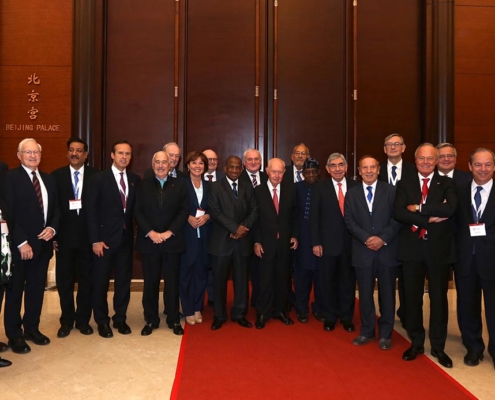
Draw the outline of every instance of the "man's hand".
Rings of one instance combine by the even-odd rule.
[[[163,242],[163,240],[160,234],[157,232],[153,230],[148,234],[148,236],[152,241],[155,244],[159,244]]]
[[[442,222],[448,219],[449,218],[443,217],[430,217],[428,221],[430,223],[437,223]]]
[[[237,236],[237,238],[241,238],[245,236],[249,231],[250,230],[246,227],[242,225],[240,225],[237,229],[235,236]]]
[[[53,241],[53,249],[56,251],[58,251],[58,243],[57,241]]]
[[[254,247],[254,251],[257,257],[262,258],[262,254],[264,253],[262,245],[259,243],[255,243]]]
[[[376,236],[370,236],[365,243],[368,248],[373,251],[378,251],[384,245],[384,241],[380,238]]]
[[[24,260],[29,260],[33,258],[33,252],[31,246],[27,243],[23,245],[19,248],[19,250],[21,255],[21,259]]]
[[[413,205],[409,205],[408,204],[407,209],[412,212],[416,212],[416,204],[411,204]]]
[[[109,248],[103,241],[101,242],[94,243],[92,247],[94,254],[98,256],[98,257],[102,257],[104,254],[104,249],[109,249]]]
[[[290,241],[291,245],[290,249],[295,250],[297,249],[298,245],[298,240],[295,238],[291,238]]]
[[[165,241],[169,239],[173,235],[172,231],[168,230],[167,231],[160,233],[160,237],[162,238],[162,241]]]
[[[317,246],[313,246],[313,254],[318,257],[322,257],[323,253],[323,247],[320,245],[315,245]]]
[[[38,239],[48,241],[52,239],[54,235],[54,231],[52,228],[48,227],[47,227],[38,235]]]

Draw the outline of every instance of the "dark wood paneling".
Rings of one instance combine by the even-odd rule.
[[[372,154],[384,160],[383,139],[394,131],[400,133],[409,147],[404,156],[408,161],[413,159],[413,150],[421,140],[421,120],[422,116],[421,103],[422,87],[421,70],[421,2],[414,0],[389,1],[383,0],[371,0],[369,1],[358,1],[358,47],[357,51],[358,69],[357,73],[358,79],[357,148],[357,158],[365,154]]]
[[[245,149],[254,146],[255,108],[255,2],[251,0],[226,1],[222,0],[189,0],[187,12],[187,62],[185,66],[186,80],[186,90],[185,131],[184,136],[185,152],[212,148],[218,153],[221,165],[230,154],[242,155]]]
[[[126,139],[133,145],[133,156],[132,169],[140,174],[149,167],[153,153],[159,150],[167,142],[173,140],[174,96],[174,20],[175,0],[149,0],[144,3],[136,1],[108,0],[107,63],[106,75],[105,134],[104,152],[108,154],[112,143],[117,140]],[[104,161],[104,169],[110,165],[108,156]]]
[[[329,154],[336,151],[346,153],[346,58],[345,54],[346,24],[345,0],[316,0],[304,2],[298,0],[278,1],[278,114],[277,118],[278,132],[276,155],[289,163],[293,147],[303,141],[310,149],[311,155],[319,160],[323,166]]]

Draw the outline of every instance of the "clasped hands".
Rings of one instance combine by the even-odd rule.
[[[193,228],[197,228],[202,226],[207,222],[210,217],[209,214],[205,214],[199,217],[195,217],[191,215],[188,218],[188,222]]]
[[[232,234],[232,233],[228,236],[232,239],[238,239],[244,237],[249,231],[250,230],[246,227],[242,225],[240,225],[237,229],[236,233]]]
[[[148,236],[152,241],[155,244],[159,244],[164,242],[170,238],[173,235],[172,231],[168,230],[164,232],[160,233],[157,232],[152,230],[148,235]]]

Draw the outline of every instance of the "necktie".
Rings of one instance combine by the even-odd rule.
[[[37,176],[35,171],[32,171],[33,178],[32,182],[41,208],[42,212],[44,208],[43,205],[43,201],[40,183]]]
[[[422,189],[422,197],[421,204],[423,204],[427,201],[426,200],[428,193],[428,183],[430,179],[429,178],[425,178],[421,180],[423,181]],[[421,228],[419,235],[419,238],[424,238],[427,232],[426,229]],[[418,229],[413,226],[413,231],[415,231]]]
[[[373,189],[372,186],[367,186],[368,193],[367,196],[368,202],[371,203],[373,197],[372,190]]]
[[[345,200],[344,195],[342,189],[342,183],[338,183],[338,188],[339,186],[338,193],[338,201],[341,212],[344,217],[344,202]]]
[[[207,174],[208,181],[212,182],[213,175],[211,174]]]
[[[476,206],[475,213],[475,221],[478,222],[481,216],[480,209],[479,211],[481,204],[482,200],[481,199],[481,195],[480,193],[483,188],[481,187],[483,186],[477,186],[476,189],[477,190],[474,196],[475,206]]]
[[[392,183],[393,185],[396,180],[397,175],[396,170],[397,170],[397,166],[392,166],[392,172],[391,170],[392,179],[390,181],[391,185]]]
[[[120,173],[121,176],[120,183],[121,188],[120,193],[121,199],[124,210],[126,209],[126,194],[125,196],[126,191],[126,187],[123,175],[125,173],[121,172]]]
[[[252,182],[253,188],[257,187],[258,183],[257,182],[257,178],[256,174],[251,174],[252,180]]]
[[[273,201],[277,214],[279,213],[279,202],[277,192],[275,188],[273,190]]]
[[[237,184],[238,183],[234,182],[232,184],[233,190],[232,188],[234,196],[237,201],[238,197]]]
[[[79,191],[78,184],[79,180],[78,175],[79,175],[79,171],[75,171],[74,174],[74,198],[77,199],[78,199]]]
[[[297,182],[300,182],[302,180],[301,176],[301,172],[303,171],[296,171],[297,175]]]

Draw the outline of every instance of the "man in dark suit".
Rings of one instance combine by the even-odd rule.
[[[212,260],[214,280],[214,319],[210,329],[219,330],[228,318],[226,307],[227,285],[231,264],[234,290],[234,302],[231,312],[231,319],[242,327],[251,329],[252,325],[246,318],[248,297],[248,283],[247,279],[249,258],[253,250],[253,244],[250,231],[258,218],[258,208],[253,192],[252,185],[239,179],[242,169],[241,159],[235,156],[230,156],[226,162],[225,168],[226,178],[211,184],[208,200],[209,209],[212,222],[211,232],[207,246],[208,253],[212,255]]]
[[[178,145],[174,142],[169,142],[163,146],[162,151],[166,151],[169,156],[170,168],[169,175],[175,178],[183,178],[187,176],[184,173],[178,169],[178,165],[181,155],[181,150]],[[144,179],[151,178],[155,176],[152,168],[148,168],[144,173]]]
[[[440,176],[447,176],[454,179],[455,182],[458,187],[471,183],[472,179],[472,175],[466,171],[455,169],[457,158],[457,152],[455,148],[452,144],[448,143],[441,143],[436,146],[439,155],[439,159],[437,167],[438,172]]]
[[[114,269],[114,297],[113,302],[115,314],[112,318],[114,327],[122,334],[130,334],[131,330],[126,321],[126,314],[130,296],[130,288],[133,252],[133,213],[136,187],[139,181],[139,176],[127,169],[132,157],[132,147],[127,141],[118,141],[112,145],[111,156],[113,162],[110,169],[94,174],[89,183],[89,191],[87,211],[87,222],[90,242],[92,246],[93,256],[92,283],[92,303],[95,321],[98,326],[99,335],[105,338],[114,337],[110,324],[107,296],[111,270]]]
[[[375,280],[378,280],[378,291],[380,314],[378,320],[379,348],[383,350],[389,350],[392,345],[391,337],[393,332],[395,308],[395,288],[396,274],[395,267],[399,264],[397,260],[397,235],[401,226],[398,222],[393,219],[393,211],[395,195],[395,187],[387,183],[378,181],[379,163],[374,157],[364,156],[359,161],[359,173],[362,178],[362,184],[348,190],[345,200],[345,223],[352,236],[352,264],[355,269],[358,284],[362,325],[358,336],[354,339],[353,344],[358,345],[365,345],[375,338],[376,315],[374,297]]]
[[[491,150],[484,148],[477,148],[470,156],[469,165],[473,178],[472,182],[459,187],[457,214],[457,242],[458,260],[454,267],[456,281],[458,321],[463,343],[467,350],[464,361],[467,366],[477,366],[482,359],[485,346],[482,336],[482,310],[481,306],[482,296],[484,300],[485,314],[489,337],[488,350],[495,364],[495,214],[495,191],[493,187],[493,176],[495,169],[495,155]]]
[[[450,219],[455,212],[457,205],[456,187],[452,179],[439,176],[435,169],[438,159],[437,149],[431,144],[425,143],[419,146],[415,153],[416,167],[419,173],[416,177],[400,180],[397,186],[394,214],[395,219],[403,224],[399,236],[398,260],[402,261],[407,310],[406,319],[407,331],[412,343],[410,348],[404,352],[403,359],[407,361],[414,360],[417,355],[424,352],[425,330],[423,324],[423,302],[425,277],[428,276],[428,292],[430,300],[430,328],[429,333],[432,356],[437,357],[440,364],[448,368],[452,368],[452,361],[444,351],[447,334],[448,314],[448,304],[447,295],[450,267],[455,260],[453,225]]]
[[[312,228],[311,237],[313,248],[313,253],[320,258],[319,267],[320,278],[324,303],[324,322],[323,327],[325,331],[331,331],[335,329],[335,325],[340,318],[345,330],[352,333],[355,329],[353,321],[355,301],[355,289],[356,283],[355,272],[351,265],[351,237],[345,225],[344,216],[344,201],[347,191],[353,187],[360,185],[356,181],[346,178],[347,164],[345,157],[339,153],[332,153],[328,158],[326,168],[331,177],[317,184],[314,195],[310,218]]]
[[[256,328],[263,329],[268,319],[272,317],[281,321],[286,325],[294,324],[285,310],[288,298],[288,285],[290,261],[290,249],[296,250],[298,245],[297,236],[298,232],[296,218],[295,185],[291,182],[281,184],[285,170],[285,164],[281,159],[273,158],[268,163],[266,170],[268,177],[267,183],[259,186],[255,189],[255,195],[258,203],[259,211],[258,220],[255,227],[255,239],[254,252],[260,259],[260,290],[256,307],[257,311]]]
[[[221,180],[224,176],[223,171],[217,170],[219,161],[218,156],[212,149],[208,149],[203,151],[203,153],[206,157],[208,161],[208,164],[207,168],[205,167],[206,172],[204,174],[204,180],[211,182],[215,182]]]
[[[310,156],[309,149],[304,143],[300,143],[300,144],[294,147],[293,152],[291,156],[291,160],[292,164],[290,168],[288,168],[284,175],[283,183],[287,182],[291,182],[295,183],[304,180],[303,169],[304,163]]]
[[[95,167],[85,166],[88,154],[88,145],[78,137],[67,140],[69,165],[53,171],[52,175],[56,181],[58,194],[61,217],[59,230],[53,242],[56,253],[56,280],[60,301],[61,312],[60,322],[61,326],[58,331],[57,336],[61,338],[68,336],[74,325],[83,334],[88,335],[94,333],[89,323],[92,311],[91,302],[91,273],[92,257],[91,244],[88,239],[86,220],[86,213],[87,185],[91,176],[98,171]],[[74,300],[74,285],[77,281],[77,287],[76,306]]]
[[[49,261],[53,254],[52,239],[58,229],[60,217],[58,206],[56,185],[52,176],[38,170],[38,166],[41,160],[41,146],[33,139],[25,139],[19,143],[17,155],[21,163],[20,167],[11,170],[7,173],[2,181],[1,195],[12,215],[15,225],[12,235],[13,246],[16,250],[13,255],[13,261],[16,267],[15,273],[12,278],[12,283],[6,292],[5,317],[5,329],[11,349],[16,353],[26,353],[31,350],[24,340],[29,340],[38,345],[46,345],[50,343],[50,339],[39,331],[39,325],[44,295],[46,277]],[[21,308],[24,293],[24,314],[21,318]]]
[[[405,151],[406,147],[403,137],[397,133],[392,133],[385,138],[384,143],[384,152],[387,156],[387,161],[381,162],[380,165],[380,172],[378,178],[380,180],[396,186],[401,179],[412,177],[417,175],[416,166],[412,163],[407,162],[402,159],[402,155]],[[396,268],[397,276],[397,289],[399,297],[399,306],[397,310],[397,315],[399,318],[403,327],[406,328],[406,304],[405,299],[403,278],[402,265],[400,265]]]
[[[169,157],[166,152],[161,151],[154,154],[152,161],[152,166],[155,176],[142,181],[137,191],[135,212],[134,214],[138,227],[136,247],[142,253],[144,287],[142,300],[146,324],[142,330],[141,335],[146,336],[159,326],[160,320],[158,313],[159,287],[162,270],[164,275],[164,299],[167,306],[167,326],[177,335],[182,335],[184,331],[180,324],[179,309],[179,274],[181,253],[185,252],[185,243],[183,235],[183,227],[187,220],[189,198],[185,180],[169,177]]]
[[[243,160],[244,169],[239,178],[241,182],[250,183],[254,189],[255,188],[260,185],[266,184],[268,178],[265,172],[261,171],[262,159],[260,152],[256,149],[250,148],[244,151]],[[251,300],[250,302],[252,307],[256,307],[256,303],[259,293],[259,282],[260,278],[259,265],[259,258],[253,253],[249,262],[249,273],[252,287]]]

